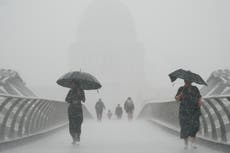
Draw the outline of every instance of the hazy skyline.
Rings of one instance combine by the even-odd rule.
[[[121,3],[131,15],[136,33],[137,41],[143,44],[145,50],[144,57],[144,76],[147,81],[144,99],[154,98],[155,99],[169,99],[177,88],[172,86],[167,75],[172,71],[178,68],[185,68],[200,74],[206,79],[213,70],[220,69],[229,69],[230,65],[229,57],[230,43],[230,22],[229,1],[205,0],[186,1],[178,0],[173,1],[167,0],[162,1],[134,0],[120,0]],[[62,99],[65,94],[67,89],[62,89],[56,85],[55,80],[62,74],[71,69],[68,65],[68,60],[70,45],[77,41],[77,29],[89,5],[92,4],[93,0],[66,0],[24,0],[20,1],[12,0],[1,0],[0,7],[0,37],[1,67],[17,70],[28,85],[28,86],[37,91],[39,86],[46,88],[46,86],[51,86],[64,94],[57,94],[57,99]],[[43,96],[50,92],[36,91],[39,96]],[[105,0],[96,0],[100,2]],[[180,85],[179,81],[176,85]],[[50,98],[54,98],[53,94]]]

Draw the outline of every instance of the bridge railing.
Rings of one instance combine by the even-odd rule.
[[[21,97],[17,96],[7,95],[0,94],[0,142],[10,141],[13,140],[23,138],[50,130],[58,128],[58,127],[66,125],[68,121],[67,114],[67,103],[53,100],[36,98]],[[90,115],[86,108],[83,108],[84,115],[87,117],[90,117]]]
[[[227,96],[223,96],[207,97],[203,98],[203,103],[201,107],[201,111],[200,124],[201,124],[200,129],[198,136],[204,139],[215,142],[220,143],[226,144],[230,144],[230,95],[225,95]],[[141,111],[138,117],[139,118],[145,118],[150,119],[155,122],[172,129],[179,131],[179,122],[178,118],[179,108],[179,102],[174,101],[154,102],[148,101]]]

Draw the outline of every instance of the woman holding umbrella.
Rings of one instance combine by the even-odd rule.
[[[200,125],[199,120],[199,118],[201,114],[200,108],[201,104],[201,95],[198,88],[195,86],[191,85],[193,81],[194,82],[201,84],[207,85],[199,75],[191,72],[192,71],[187,71],[180,69],[168,75],[173,83],[177,78],[185,79],[184,80],[185,85],[179,88],[175,97],[176,101],[180,101],[179,112],[179,123],[181,128],[180,135],[181,138],[184,139],[185,147],[184,149],[188,149],[188,138],[191,137],[191,144],[194,149],[196,149],[195,141],[196,135],[199,130]]]
[[[81,102],[85,102],[85,94],[83,89],[81,89],[77,83],[74,84],[76,84],[74,88],[70,89],[65,99],[65,101],[69,103],[68,112],[69,125],[69,129],[70,135],[71,135],[73,140],[72,144],[75,144],[80,141],[81,130],[81,126],[83,121],[83,117],[82,104]]]
[[[192,86],[190,81],[186,80],[185,79],[185,84],[184,86],[179,88],[175,98],[178,101],[180,101],[179,114],[179,120],[181,129],[180,136],[183,140],[184,138],[185,145],[185,149],[189,148],[188,147],[188,138],[191,137],[192,147],[195,148],[196,148],[195,143],[195,139],[196,135],[199,130],[199,125],[200,127],[199,120],[200,114],[201,96],[199,91],[197,87],[196,86]]]
[[[73,140],[72,144],[75,144],[80,141],[81,129],[81,125],[83,121],[83,117],[82,102],[85,102],[85,95],[84,90],[93,90],[101,88],[101,84],[100,83],[95,77],[88,73],[79,71],[73,71],[67,73],[62,76],[57,80],[57,84],[62,86],[64,87],[71,88],[68,93],[66,97],[65,101],[69,103],[68,112],[69,125],[69,129],[70,135],[71,135]]]

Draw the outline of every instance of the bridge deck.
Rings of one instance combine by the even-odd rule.
[[[168,133],[150,123],[143,121],[131,121],[133,122],[113,120],[99,123],[95,121],[85,121],[83,125],[82,132],[81,143],[78,147],[77,145],[73,146],[71,143],[71,139],[68,132],[68,128],[65,128],[56,133],[51,135],[19,147],[4,151],[4,153],[10,153],[14,152],[21,153],[180,153],[184,152],[183,147],[183,141],[176,136]],[[189,149],[189,150],[185,152],[201,153],[218,153],[218,151],[215,151],[203,146],[198,145],[198,149],[194,150]]]

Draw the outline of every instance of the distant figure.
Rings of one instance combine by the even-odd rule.
[[[198,88],[196,86],[192,86],[191,83],[193,82],[185,80],[185,85],[179,88],[175,98],[178,101],[180,101],[179,114],[179,121],[181,129],[180,133],[180,137],[185,140],[184,141],[185,145],[184,149],[188,149],[188,138],[191,137],[191,144],[193,148],[197,148],[195,144],[195,141],[196,135],[199,130],[200,125],[199,120],[199,118],[201,114],[200,110],[201,102],[201,95]]]
[[[107,117],[108,115],[109,120],[111,120],[112,114],[111,110],[108,110]]]
[[[118,119],[121,119],[123,113],[122,106],[121,108],[120,104],[118,104],[115,110],[115,113]]]
[[[101,99],[100,99],[96,102],[95,107],[95,108],[97,116],[97,120],[99,121],[103,120],[102,119],[103,110],[105,109],[105,106]]]
[[[135,106],[134,108],[134,104],[131,98],[132,97],[128,97],[124,104],[124,108],[126,112],[128,115],[128,120],[132,120],[133,118],[133,113]]]
[[[83,120],[83,116],[82,105],[81,101],[84,102],[85,102],[85,95],[84,90],[81,89],[76,86],[75,88],[69,90],[69,91],[65,99],[65,101],[69,103],[68,112],[69,125],[69,129],[70,135],[71,135],[73,140],[72,144],[76,144],[76,142],[80,142],[81,128],[81,127]]]

